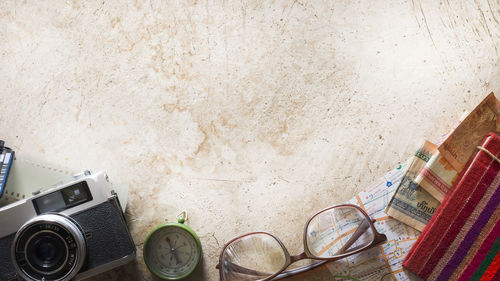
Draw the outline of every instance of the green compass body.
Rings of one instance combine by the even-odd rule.
[[[143,251],[144,260],[149,270],[158,277],[167,280],[178,280],[188,276],[195,270],[201,259],[202,253],[200,240],[194,231],[183,223],[186,217],[184,211],[184,217],[178,217],[178,223],[167,223],[159,226],[152,231],[145,240]]]

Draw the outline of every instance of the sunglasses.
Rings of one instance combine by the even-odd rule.
[[[363,209],[355,205],[349,204],[342,204],[323,209],[312,216],[305,225],[303,238],[304,252],[298,255],[291,256],[281,240],[269,232],[253,232],[239,236],[231,240],[223,247],[219,259],[219,263],[216,267],[219,271],[221,281],[263,281],[276,280],[310,270],[331,261],[335,261],[374,247],[387,239],[385,235],[378,232],[374,227],[373,222]],[[310,264],[294,269],[286,270],[291,264],[304,259],[316,260]]]

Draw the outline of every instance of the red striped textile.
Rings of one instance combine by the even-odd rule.
[[[488,235],[482,242],[480,247],[477,251],[473,253],[474,255],[472,260],[462,272],[460,272],[460,277],[456,279],[462,281],[471,280],[473,276],[480,272],[479,276],[481,276],[484,272],[481,273],[481,265],[485,260],[490,250],[491,251],[494,244],[495,239],[499,240],[498,239],[500,232],[500,222],[497,221],[495,227]],[[475,280],[480,279],[478,278],[474,278]]]
[[[493,261],[490,265],[486,270],[486,272],[485,272],[480,280],[481,281],[488,281],[492,280],[499,270],[500,266],[500,254],[497,254],[497,255]]]
[[[478,150],[471,158],[456,182],[451,193],[443,202],[425,228],[421,235],[404,260],[403,266],[417,275],[427,280],[439,280],[460,279],[466,276],[470,278],[484,258],[484,251],[488,252],[492,244],[500,234],[498,227],[500,203],[500,164],[484,151]],[[491,132],[483,141],[482,146],[498,158],[500,158],[500,138]],[[486,270],[492,277],[496,274],[493,267],[490,271]]]

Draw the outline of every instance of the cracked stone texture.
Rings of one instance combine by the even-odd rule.
[[[218,272],[215,268],[222,245],[233,237],[250,231],[267,230],[279,236],[293,255],[301,251],[303,225],[309,216],[321,208],[346,201],[394,166],[406,160],[424,139],[435,140],[456,122],[464,110],[471,110],[489,91],[500,90],[500,62],[498,58],[500,29],[500,5],[498,1],[288,1],[86,1],[7,1],[0,2],[0,136],[18,152],[74,169],[106,170],[112,180],[129,184],[131,188],[127,216],[138,251],[136,262],[96,277],[91,280],[154,280],[142,260],[142,246],[147,233],[166,219],[172,221],[183,208],[189,212],[188,224],[200,235],[203,248],[203,262],[188,280],[218,280]],[[326,266],[289,280],[333,280]]]

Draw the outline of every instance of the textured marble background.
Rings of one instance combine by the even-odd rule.
[[[293,254],[301,251],[303,223],[317,210],[347,200],[384,173],[409,157],[425,138],[433,140],[455,123],[464,110],[469,110],[492,90],[500,91],[500,23],[500,3],[496,1],[373,1],[178,1],[162,0],[140,1],[0,1],[0,137],[18,152],[74,169],[106,170],[112,180],[129,184],[131,189],[127,215],[138,250],[137,262],[97,277],[92,280],[153,280],[142,261],[142,245],[147,232],[166,219],[173,220],[182,208],[190,213],[188,224],[201,236],[204,261],[189,280],[219,280],[215,267],[222,244],[237,235],[256,230],[271,231],[281,238]],[[328,270],[324,267],[290,280],[332,280]]]

